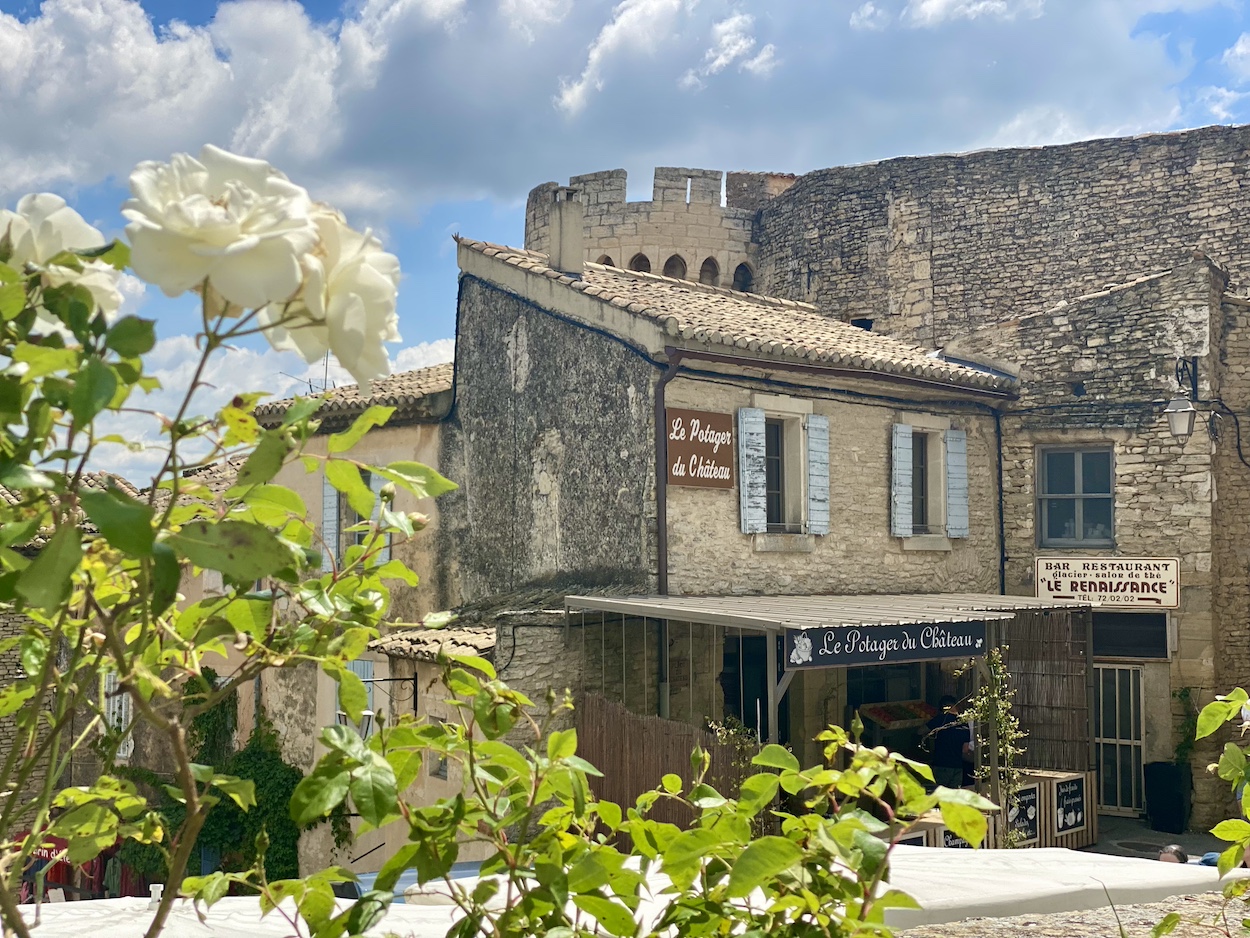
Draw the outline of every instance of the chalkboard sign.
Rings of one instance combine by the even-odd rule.
[[[942,834],[943,847],[955,849],[972,849],[972,845],[964,839],[944,827],[941,832]]]
[[[1016,835],[1015,842],[1018,847],[1038,842],[1040,834],[1040,792],[1038,784],[1022,785],[1017,789],[1014,800],[1008,812],[1009,827]]]
[[[1087,823],[1086,793],[1084,775],[1073,778],[1055,781],[1056,833],[1063,834],[1084,830]]]
[[[916,846],[922,847],[926,846],[926,838],[923,831],[900,838],[896,843],[899,845]]]

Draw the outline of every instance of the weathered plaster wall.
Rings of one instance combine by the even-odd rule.
[[[937,346],[971,328],[1047,307],[1063,299],[1168,266],[1178,251],[1198,248],[1231,265],[1234,274],[1244,277],[1250,232],[1243,182],[1250,160],[1250,127],[1213,127],[1168,134],[1098,140],[1032,149],[990,150],[955,156],[914,157],[811,172],[762,207],[757,231],[760,292],[811,302],[845,317],[874,317],[884,330]]]
[[[539,578],[557,574],[586,582],[615,577],[632,583],[642,570],[654,576],[654,495],[651,464],[653,367],[623,345],[592,330],[577,327],[471,276],[461,278],[456,406],[445,428],[440,464],[451,477],[467,481],[462,489],[443,498],[438,554],[445,557],[456,555],[463,600],[513,590]]]
[[[639,252],[648,258],[651,273],[662,274],[667,260],[677,254],[686,264],[686,279],[699,281],[702,266],[709,257],[716,262],[719,286],[732,286],[735,268],[744,262],[754,271],[753,211],[722,205],[722,171],[663,167],[655,169],[652,201],[626,202],[626,171],[612,170],[571,177],[569,186],[578,190],[584,211],[585,260],[596,262],[606,256],[614,266],[626,268]],[[525,248],[550,252],[550,207],[557,184],[550,182],[532,189],[527,202]]]
[[[410,539],[394,536],[391,556],[404,561],[418,575],[420,582],[416,589],[400,585],[393,589],[389,620],[414,623],[430,612],[451,608],[459,602],[454,552],[443,553],[438,547],[438,530],[445,497],[416,499],[408,492],[397,486],[395,509],[407,512],[421,512],[429,518],[428,526]],[[408,423],[374,429],[367,433],[348,455],[364,463],[383,465],[396,461],[416,461],[439,469],[442,424]],[[320,470],[308,473],[299,462],[284,467],[275,481],[294,490],[305,502],[310,518],[319,529],[321,524],[324,476]],[[325,456],[327,436],[320,435],[309,441],[307,453]]]
[[[830,534],[823,536],[745,535],[740,532],[738,490],[668,485],[670,591],[676,594],[703,595],[746,593],[768,594],[944,592],[997,592],[997,494],[994,427],[992,416],[976,409],[813,398],[813,411],[828,417],[830,429]],[[941,540],[941,549],[915,550],[889,532],[891,426],[905,414],[921,413],[948,417],[953,428],[967,431],[971,537]],[[665,402],[670,407],[729,413],[753,404],[751,388],[682,377],[670,383]]]

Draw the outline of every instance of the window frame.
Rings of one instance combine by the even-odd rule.
[[[1114,549],[1116,542],[1116,513],[1115,509],[1116,457],[1114,443],[1103,443],[1038,445],[1035,451],[1035,514],[1037,529],[1036,543],[1039,548],[1083,549],[1095,550]],[[1077,538],[1048,538],[1046,502],[1053,499],[1071,500],[1075,504],[1074,519]],[[1049,456],[1058,453],[1072,453],[1076,457],[1073,464],[1075,492],[1053,494],[1048,491],[1047,464]],[[1110,501],[1110,536],[1106,538],[1087,538],[1080,536],[1084,528],[1084,502],[1088,499],[1105,499]],[[1086,453],[1105,453],[1109,459],[1109,491],[1105,493],[1085,493],[1081,491],[1084,483],[1083,460]]]
[[[935,526],[932,522],[933,506],[931,502],[932,487],[930,470],[932,463],[930,450],[932,431],[912,427],[912,536],[923,536],[933,534]],[[944,517],[936,527],[944,527]]]

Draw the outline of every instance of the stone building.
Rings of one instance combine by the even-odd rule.
[[[942,356],[1019,377],[1020,398],[1002,408],[996,429],[1003,522],[996,584],[1005,594],[1035,594],[1039,559],[1081,557],[1096,561],[1177,560],[1176,608],[1095,602],[1094,631],[1099,703],[1108,705],[1096,728],[1104,809],[1130,814],[1143,809],[1142,764],[1173,759],[1185,725],[1187,697],[1199,705],[1216,693],[1250,681],[1250,564],[1244,532],[1250,473],[1240,439],[1239,417],[1246,413],[1246,248],[1250,235],[1243,181],[1250,159],[1250,127],[1210,127],[1192,131],[1037,148],[900,159],[793,175],[729,172],[718,212],[726,220],[750,219],[749,245],[728,233],[719,251],[743,253],[753,267],[752,290],[814,304],[825,314],[941,351]],[[586,218],[583,259],[593,261],[633,236],[629,218],[647,218],[657,252],[713,252],[716,247],[669,210],[683,173],[707,192],[720,189],[720,173],[661,168],[655,187],[666,195]],[[1204,772],[1217,748],[1194,750],[1195,825],[1206,825],[1234,809],[1225,787]],[[1161,412],[1174,397],[1189,398],[1200,413],[1199,429],[1184,441],[1171,435]],[[534,208],[551,193],[551,184],[533,190],[525,246],[550,244],[550,215]],[[614,193],[625,188],[618,172],[584,176],[596,202],[607,177]],[[1088,474],[1088,492],[1075,480],[1079,470]],[[1124,703],[1125,720],[1109,712]]]

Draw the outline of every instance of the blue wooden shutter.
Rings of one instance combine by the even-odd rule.
[[[321,535],[324,542],[324,548],[322,564],[322,572],[329,572],[332,568],[339,551],[339,494],[327,477],[323,476],[323,491]]]
[[[891,503],[891,532],[893,536],[904,537],[912,536],[913,487],[912,470],[912,426],[905,424],[894,424],[892,430]]]
[[[968,537],[970,532],[969,517],[969,500],[966,434],[964,430],[951,429],[944,432],[946,484],[946,535],[954,539]]]
[[[823,415],[812,414],[807,417],[807,531],[815,535],[825,535],[829,534],[830,514],[829,444],[828,418]]]
[[[375,523],[379,520],[382,506],[382,500],[380,496],[380,490],[386,484],[388,480],[376,474],[371,474],[369,478],[371,489],[374,493],[376,499],[371,521]],[[386,532],[383,536],[383,542],[377,555],[379,562],[388,562],[391,558],[391,534]]]
[[[740,498],[740,517],[742,534],[766,533],[767,524],[765,450],[765,412],[760,408],[739,408],[738,413],[738,482]]]

